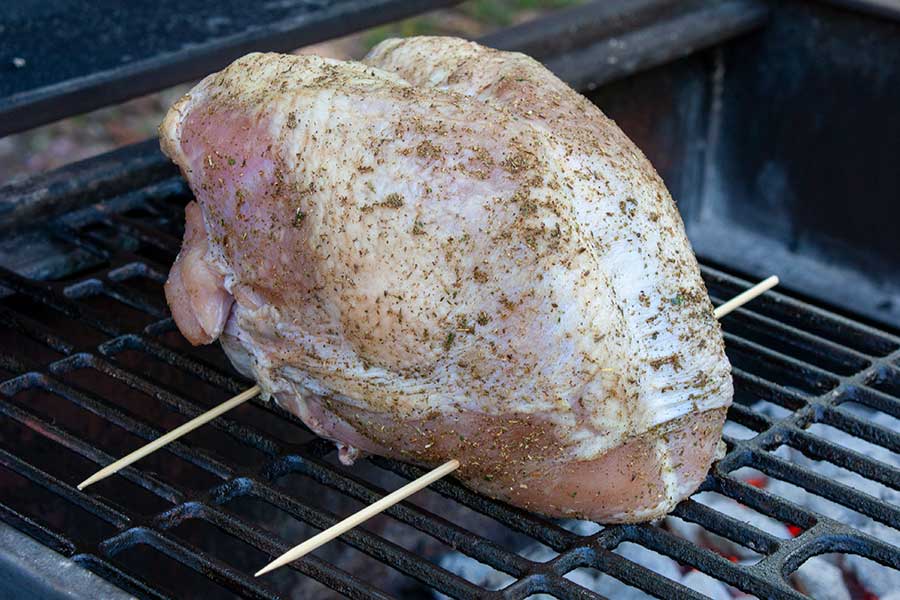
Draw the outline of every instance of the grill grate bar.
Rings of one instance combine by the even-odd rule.
[[[754,467],[771,476],[801,487],[812,493],[820,495],[832,501],[862,513],[893,527],[900,528],[900,509],[891,506],[868,494],[859,491],[847,485],[836,482],[764,451],[759,451],[754,454]]]
[[[95,233],[91,232],[85,232],[80,235],[73,229],[64,225],[55,225],[49,229],[48,236],[52,239],[66,244],[70,244],[75,247],[91,255],[101,261],[108,261],[112,259],[116,249],[111,246],[106,247]]]
[[[524,575],[535,564],[507,550],[484,537],[468,531],[408,501],[404,501],[388,509],[385,513],[428,534],[446,544],[461,551],[483,563],[517,577]],[[312,477],[317,481],[365,503],[370,504],[387,494],[386,490],[368,484],[358,478],[334,471],[319,460],[295,460],[296,472],[301,472]]]
[[[481,591],[477,586],[426,561],[418,560],[415,554],[362,528],[357,528],[342,536],[342,542],[359,549],[374,557],[391,565],[396,569],[422,581],[433,583],[438,581],[451,593],[463,596],[475,594]],[[278,556],[291,548],[293,544],[283,541],[275,541],[259,530],[246,524],[240,519],[221,511],[214,510],[204,506],[199,509],[199,515],[231,532],[241,539],[249,541],[258,548],[273,556]],[[308,507],[264,484],[254,482],[252,492],[291,515],[320,529],[329,527],[341,519],[333,513]],[[290,568],[298,570],[298,563],[292,563]]]
[[[736,392],[741,392],[759,399],[764,399],[790,410],[798,410],[807,405],[809,401],[809,396],[800,392],[775,382],[770,381],[760,376],[738,367],[732,366],[732,375],[735,385]]]
[[[141,351],[170,365],[183,370],[197,377],[206,383],[232,394],[242,391],[249,386],[247,382],[225,374],[204,364],[190,356],[182,354],[142,336],[129,334],[115,339],[97,348],[102,354],[116,363],[116,354],[128,350]],[[133,377],[140,377],[134,371],[119,365],[122,370],[128,373]]]
[[[706,600],[705,596],[667,578],[655,576],[654,572],[642,566],[628,560],[609,550],[603,549],[597,551],[597,561],[593,566],[604,572],[612,575],[624,583],[643,590],[660,598],[669,598],[673,597],[689,599]]]
[[[593,600],[606,600],[606,598],[564,578],[539,575],[532,575],[525,579],[521,587],[508,588],[498,597],[520,599],[527,598],[533,594],[544,593],[550,594],[557,598]]]
[[[871,458],[855,450],[841,446],[792,426],[789,430],[789,439],[787,443],[814,459],[828,461],[836,465],[859,474],[865,477],[896,489],[900,489],[900,470],[883,462]]]
[[[44,383],[43,389],[60,395],[95,414],[103,417],[111,423],[130,433],[149,441],[160,436],[163,432],[154,427],[148,422],[142,419],[133,417],[115,407],[115,405],[99,397],[78,391],[48,377]],[[201,450],[193,450],[183,442],[176,441],[166,446],[167,451],[219,477],[226,479],[234,475],[233,468],[205,452]]]
[[[182,540],[176,541],[161,532],[146,528],[137,528],[130,531],[140,535],[140,541],[176,560],[182,564],[208,577],[214,582],[224,584],[245,597],[263,600],[273,600],[278,597],[265,587],[261,582],[215,558],[209,556],[188,542]],[[134,537],[129,542],[134,543]]]
[[[807,529],[816,524],[821,517],[787,499],[726,475],[720,475],[715,482],[714,490],[760,513],[771,517],[781,522],[795,525]],[[779,540],[779,549],[791,540]],[[718,471],[718,467],[713,467]]]
[[[125,304],[150,315],[158,319],[163,319],[168,317],[168,309],[163,305],[154,302],[147,298],[142,294],[130,290],[125,286],[116,282],[107,280],[102,285],[103,293]]]
[[[752,307],[746,307],[737,310],[751,311],[783,323],[789,323],[796,328],[833,341],[849,349],[853,349],[871,357],[883,357],[897,351],[900,346],[900,341],[894,336],[870,326],[863,324],[795,299],[777,289],[766,293],[753,301]],[[747,285],[747,281],[701,263],[701,272],[713,294],[721,296],[716,290],[721,287],[728,291],[724,295],[730,297],[743,289]]]
[[[0,448],[0,464],[41,486],[47,490],[65,498],[77,506],[95,515],[110,524],[119,527],[130,526],[131,520],[128,516],[101,502],[89,498],[77,497],[81,495],[71,492],[75,488],[44,471],[27,463],[23,460]],[[63,538],[74,547],[78,546],[73,539]]]
[[[111,323],[97,312],[80,304],[57,292],[52,285],[37,284],[0,266],[0,280],[3,286],[35,301],[55,309],[70,318],[84,322],[98,330],[109,335],[117,335],[121,332]]]
[[[167,597],[155,589],[151,585],[140,580],[107,561],[90,554],[78,554],[71,557],[74,562],[115,584],[119,587],[139,597],[157,600],[167,600]]]
[[[498,502],[473,492],[455,481],[445,478],[432,484],[429,488],[475,511],[487,514],[505,526],[527,535],[556,551],[564,551],[581,538],[573,533],[540,516]],[[420,476],[424,472],[416,467],[381,457],[371,457],[370,461],[379,466],[412,480]]]
[[[771,344],[781,348],[783,354],[799,357],[829,374],[849,375],[869,366],[870,360],[868,356],[858,351],[768,317],[739,309],[728,315],[728,328],[737,330],[738,336],[754,340],[759,345]]]
[[[0,413],[15,420],[52,441],[98,464],[106,464],[116,458],[44,420],[29,413],[14,405],[7,403],[0,403]],[[155,493],[159,496],[172,502],[182,502],[185,498],[184,494],[175,488],[159,481],[155,476],[132,469],[128,471],[122,469],[122,474],[127,479]],[[16,467],[31,468],[29,464],[15,457],[17,462],[8,465],[22,475],[31,478],[26,471],[18,471]],[[43,472],[37,478],[32,480],[38,483],[42,482]],[[76,489],[74,485],[68,488]]]
[[[851,392],[847,394],[849,400],[858,402],[886,413],[896,418],[900,419],[900,398],[894,397],[884,392],[867,387],[854,387]]]
[[[20,315],[3,307],[0,307],[0,322],[15,331],[32,339],[41,343],[51,349],[62,354],[70,354],[75,351],[75,347],[61,338],[48,331],[26,316]]]
[[[755,432],[763,431],[769,428],[774,423],[773,419],[756,411],[745,405],[735,402],[728,408],[728,418],[729,420],[740,424]],[[724,436],[729,443],[734,446],[737,440],[730,438],[726,433]]]
[[[791,544],[784,545],[779,551],[753,566],[765,569],[764,563],[770,561],[789,573],[794,570],[810,557],[829,552],[839,552],[856,554],[896,568],[900,568],[896,547],[885,543],[865,533],[854,530],[824,517],[819,523],[793,540]]]
[[[832,389],[838,385],[839,381],[838,377],[813,365],[807,363],[738,336],[726,331],[724,337],[728,349],[743,351],[752,357],[754,367],[769,372],[773,375],[780,375],[792,381],[792,387],[799,388],[801,385],[807,387],[801,391],[812,396]]]
[[[70,540],[47,527],[26,516],[20,514],[0,503],[0,517],[3,521],[24,532],[55,551],[67,557],[75,552],[75,546]],[[0,450],[0,464],[8,466],[4,460],[5,454]]]
[[[138,221],[117,215],[111,215],[103,223],[133,237],[139,242],[150,245],[162,251],[170,256],[173,262],[181,243],[181,239],[171,235],[161,230],[148,227]],[[165,268],[169,265],[160,265]]]
[[[635,527],[635,541],[639,541],[659,552],[729,584],[760,597],[777,597],[785,593],[794,594],[798,597],[804,598],[780,579],[773,581],[761,578],[746,578],[746,569],[717,554],[710,554],[683,539],[659,528],[644,526]]]
[[[761,554],[769,554],[775,551],[780,545],[780,541],[777,537],[754,526],[717,511],[701,503],[688,499],[679,504],[672,514],[687,521],[699,524],[706,530],[732,540]]]
[[[896,432],[879,425],[861,419],[838,406],[829,408],[823,411],[822,423],[827,423],[844,430],[855,436],[877,445],[882,446],[896,453],[900,453],[900,435]]]
[[[352,530],[341,537],[344,542],[390,564],[395,568],[422,581],[433,583],[438,580],[444,583],[449,593],[466,596],[483,591],[473,584],[426,561],[413,560],[414,554],[395,544],[367,531],[364,527]],[[308,508],[287,495],[259,482],[254,482],[254,491],[267,501],[297,518],[321,530],[326,529],[341,520],[334,513]],[[525,560],[501,549],[497,552],[491,552],[491,547],[485,543],[473,556],[477,559],[479,555],[495,567],[519,576],[528,572]],[[427,529],[423,529],[424,516],[416,515],[407,521],[403,519],[403,512],[392,509],[389,514],[440,539],[435,523],[429,523]],[[279,543],[273,556],[281,555],[292,547],[292,543]]]
[[[560,553],[545,563],[523,557],[515,548],[475,532],[433,510],[407,501],[387,512],[392,519],[515,579],[500,590],[487,590],[440,567],[373,530],[359,528],[343,538],[346,545],[450,596],[520,599],[538,592],[576,598],[601,598],[565,576],[576,567],[599,569],[626,583],[660,597],[695,598],[698,594],[613,552],[623,542],[633,542],[759,597],[799,598],[784,576],[817,552],[854,552],[900,569],[900,551],[867,534],[744,481],[733,471],[751,466],[897,528],[900,510],[890,504],[772,453],[784,444],[897,490],[899,469],[805,431],[811,423],[824,423],[895,452],[900,451],[900,434],[841,405],[851,401],[899,417],[900,401],[896,396],[900,342],[896,337],[804,303],[779,292],[770,292],[723,320],[727,347],[733,355],[736,399],[728,418],[756,433],[747,439],[727,436],[728,452],[701,486],[782,522],[803,528],[796,538],[782,539],[691,499],[679,505],[674,515],[761,554],[757,564],[739,565],[653,525],[610,526],[583,536],[553,521],[489,500],[448,479],[429,488],[448,505],[460,505]],[[19,391],[50,392],[142,439],[154,437],[161,427],[150,418],[135,415],[89,383],[68,384],[69,373],[88,368],[158,402],[159,406],[190,418],[206,408],[193,384],[156,375],[123,358],[128,351],[140,353],[221,393],[223,399],[248,384],[200,351],[185,350],[165,337],[176,330],[159,296],[135,282],[141,277],[158,286],[178,249],[185,187],[173,178],[65,216],[51,226],[50,234],[87,255],[93,263],[72,267],[76,275],[64,281],[43,284],[0,268],[0,290],[60,312],[63,317],[102,334],[100,343],[81,340],[74,330],[43,322],[0,297],[0,322],[14,339],[27,338],[64,356],[48,361],[27,361],[11,345],[0,358],[0,366],[15,376],[0,382],[0,415],[94,463],[106,463],[114,457],[10,400]],[[323,528],[337,521],[335,514],[312,505],[301,489],[287,489],[275,481],[288,474],[300,474],[348,498],[368,502],[383,494],[383,485],[328,463],[334,448],[322,439],[290,441],[264,431],[255,424],[222,417],[210,428],[236,446],[262,453],[247,466],[223,459],[218,451],[187,439],[169,448],[176,457],[215,477],[215,483],[197,490],[166,482],[135,464],[119,476],[168,503],[164,511],[147,514],[116,506],[102,495],[77,492],[66,474],[51,473],[28,462],[14,445],[0,448],[0,465],[113,525],[117,531],[96,544],[80,534],[64,535],[5,505],[0,487],[0,517],[142,597],[168,597],[166,593],[116,562],[120,553],[144,544],[232,591],[260,598],[279,597],[279,591],[185,540],[177,528],[182,524],[200,520],[264,553],[275,556],[289,546],[253,520],[232,510],[232,500],[253,497],[310,526]],[[341,568],[313,556],[291,565],[291,572],[305,575],[355,599],[390,597]],[[704,265],[703,274],[713,298],[726,298],[746,287],[748,282]],[[376,456],[368,462],[405,480],[419,476],[421,469]],[[299,432],[298,419],[259,400],[247,404]],[[765,401],[783,412],[766,413],[756,402]],[[103,311],[89,303],[102,297]]]
[[[206,411],[206,407],[157,385],[142,377],[91,356],[86,358],[85,365],[116,378],[133,388],[159,400],[185,417],[192,418]],[[264,433],[253,426],[239,423],[227,415],[217,419],[209,425],[226,433],[239,441],[264,453],[273,456],[280,453],[284,450],[281,445],[266,437]],[[136,429],[123,425],[129,432],[138,434],[147,439],[155,439],[160,432],[143,423]],[[209,457],[209,463],[225,477],[231,472],[228,467]]]

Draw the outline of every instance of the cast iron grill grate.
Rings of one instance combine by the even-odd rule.
[[[178,177],[158,182],[50,221],[43,232],[62,261],[52,281],[34,280],[3,269],[0,276],[0,519],[138,596],[155,598],[188,595],[282,598],[309,578],[352,598],[390,598],[375,579],[388,575],[407,580],[409,596],[430,587],[451,596],[518,599],[542,592],[562,598],[600,597],[565,576],[577,568],[594,568],[658,597],[698,598],[703,596],[614,552],[623,543],[637,544],[757,597],[802,598],[786,577],[811,556],[829,552],[854,553],[900,570],[900,548],[748,483],[735,472],[749,468],[795,485],[889,527],[900,530],[900,507],[784,458],[773,451],[786,444],[815,460],[825,460],[893,490],[900,490],[900,470],[811,432],[811,424],[824,424],[900,454],[900,433],[847,408],[858,405],[900,419],[900,338],[774,292],[723,319],[727,346],[734,368],[736,402],[728,416],[748,434],[726,438],[728,451],[702,487],[791,526],[797,537],[783,539],[692,499],[680,504],[674,515],[759,554],[755,564],[740,564],[657,525],[611,526],[583,535],[564,525],[493,502],[447,480],[380,517],[394,525],[361,527],[334,544],[358,554],[366,570],[343,568],[325,550],[268,578],[254,579],[251,572],[307,535],[423,471],[378,457],[350,470],[336,463],[331,445],[313,436],[292,416],[256,400],[82,494],[74,486],[98,467],[249,386],[233,374],[219,348],[191,348],[175,330],[160,287],[179,247],[184,205],[191,196]],[[455,550],[507,576],[503,588],[492,591],[441,567],[436,556]],[[721,303],[749,283],[710,266],[703,270],[713,301]],[[518,552],[525,541],[541,543],[554,556],[543,563]],[[772,414],[754,408],[761,401],[780,408]],[[499,537],[485,533],[499,528],[509,533]],[[151,557],[157,571],[146,571]]]

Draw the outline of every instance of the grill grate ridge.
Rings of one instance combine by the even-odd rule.
[[[180,244],[181,208],[190,198],[181,182],[166,180],[64,216],[47,226],[47,234],[81,251],[67,276],[56,281],[37,281],[0,268],[0,321],[5,343],[0,346],[0,394],[0,418],[80,458],[79,467],[51,472],[34,464],[27,443],[0,442],[0,466],[110,525],[116,532],[93,544],[88,533],[65,533],[41,523],[40,517],[9,507],[8,489],[0,485],[0,519],[140,597],[166,598],[170,595],[116,559],[138,546],[160,553],[229,591],[257,598],[279,598],[280,590],[180,537],[174,530],[187,521],[201,521],[274,556],[290,546],[259,524],[233,513],[228,504],[238,498],[255,498],[316,529],[336,523],[339,515],[310,503],[301,490],[288,490],[277,481],[290,474],[304,476],[350,499],[368,503],[385,492],[381,484],[335,464],[331,445],[310,435],[295,417],[255,399],[246,407],[280,432],[278,436],[235,414],[210,423],[211,434],[255,453],[247,465],[231,462],[189,437],[164,451],[213,477],[215,484],[194,489],[139,462],[88,494],[74,488],[88,467],[116,458],[63,424],[46,420],[32,406],[15,401],[20,392],[53,394],[132,436],[151,440],[161,432],[158,424],[123,407],[101,387],[72,383],[66,378],[79,369],[110,378],[186,419],[246,387],[247,383],[209,359],[211,351],[172,346],[173,327],[159,289]],[[848,551],[900,570],[900,550],[849,524],[839,522],[740,479],[734,472],[749,467],[799,486],[899,530],[900,510],[890,503],[776,455],[777,448],[785,444],[819,460],[825,460],[896,491],[900,488],[900,469],[806,431],[812,423],[823,423],[894,452],[900,452],[900,434],[846,409],[850,402],[900,418],[900,338],[773,291],[722,320],[727,345],[733,357],[736,399],[728,418],[755,433],[745,440],[727,436],[728,454],[712,470],[701,491],[717,493],[801,530],[795,538],[783,539],[692,499],[681,504],[673,515],[761,554],[758,563],[741,565],[652,524],[611,526],[583,536],[549,520],[487,499],[447,479],[431,487],[438,501],[463,507],[559,553],[543,563],[410,500],[392,508],[387,516],[514,579],[500,590],[487,590],[374,531],[360,527],[342,538],[343,543],[449,596],[518,599],[539,593],[575,598],[601,598],[565,576],[577,568],[594,568],[659,597],[699,598],[697,593],[614,552],[622,543],[635,543],[759,597],[800,598],[786,577],[812,555]],[[373,582],[314,555],[290,568],[352,598],[388,598]],[[701,270],[713,298],[720,301],[747,287],[747,281],[706,265]],[[161,499],[169,508],[144,515],[118,500],[124,480]],[[422,469],[375,456],[365,461],[366,467],[405,480],[421,475]],[[165,381],[128,361],[132,351],[183,377]],[[35,360],[18,352],[26,339],[62,356],[53,360]],[[21,308],[35,305],[58,311],[62,322],[45,323]],[[197,399],[191,381],[202,381],[217,397]],[[761,399],[787,414],[765,414],[753,407]],[[76,334],[83,327],[95,332],[101,343]]]

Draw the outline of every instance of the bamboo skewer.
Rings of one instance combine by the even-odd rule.
[[[455,458],[424,475],[362,510],[348,517],[281,555],[257,572],[255,578],[301,558],[312,551],[355,527],[457,469],[460,463]],[[779,278],[773,275],[757,284],[716,308],[713,313],[719,319],[774,287],[779,283]]]
[[[169,443],[198,428],[208,422],[243,403],[259,394],[261,389],[257,384],[210,410],[181,425],[175,429],[105,467],[79,484],[77,488],[81,490],[92,484],[104,479],[155,451]]]
[[[372,517],[380,513],[452,472],[460,466],[459,461],[452,459],[421,477],[409,483],[387,496],[323,531],[280,556],[254,574],[257,577],[302,557],[331,540],[356,527]]]
[[[778,276],[774,275],[771,276],[731,299],[714,309],[714,314],[717,319],[720,319],[731,312],[750,301],[776,286],[779,282]]]
[[[257,572],[256,577],[302,557],[318,547],[352,529],[365,521],[456,470],[460,465],[458,461],[453,459],[399,489],[364,509],[345,519],[282,555]],[[81,490],[113,474],[252,398],[259,394],[261,389],[258,384],[250,388],[212,409],[200,415],[100,470],[76,486]],[[714,312],[715,317],[719,319],[779,284],[779,278],[773,275],[716,308]]]

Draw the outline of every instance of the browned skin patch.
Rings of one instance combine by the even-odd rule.
[[[568,443],[560,438],[554,426],[528,415],[495,416],[467,414],[448,419],[437,413],[428,418],[399,423],[385,419],[380,415],[326,400],[326,410],[365,434],[371,442],[371,450],[383,455],[412,461],[427,466],[437,466],[452,456],[462,463],[455,476],[469,485],[493,497],[555,517],[586,518],[607,523],[622,523],[642,521],[664,515],[685,495],[693,492],[704,479],[715,452],[727,411],[723,408],[692,414],[666,423],[633,437],[594,460],[576,461],[565,459]],[[682,493],[673,501],[667,501],[662,469],[672,466]],[[657,446],[660,439],[667,445],[670,465],[661,464]],[[407,442],[402,449],[396,448],[397,439]],[[653,511],[635,519],[633,513]]]

